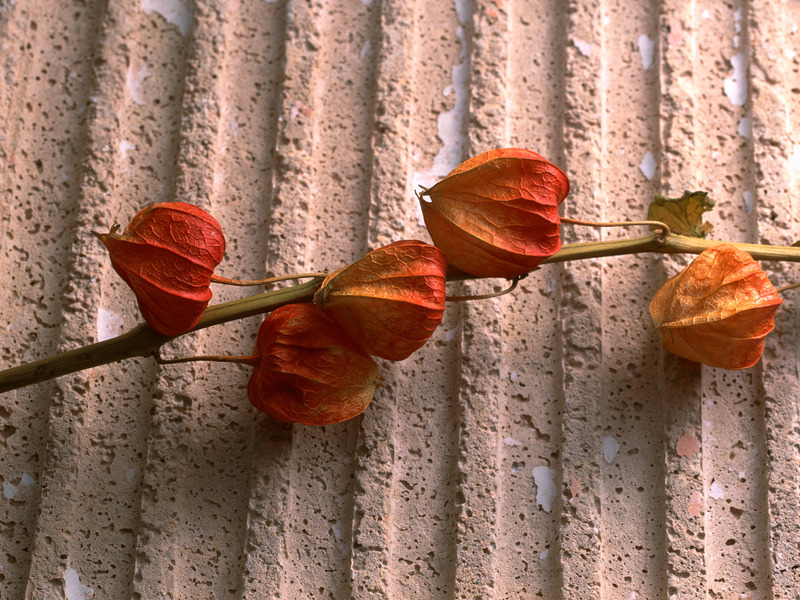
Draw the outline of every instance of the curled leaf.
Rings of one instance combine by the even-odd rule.
[[[314,297],[314,302],[330,314],[342,328],[371,355],[391,360],[402,360],[424,345],[441,322],[445,306],[445,287],[447,263],[443,254],[438,248],[417,240],[403,240],[374,250],[358,261],[331,274],[325,279]]]
[[[560,169],[532,151],[514,148],[490,150],[459,165],[441,181],[421,194],[420,203],[427,228],[436,246],[442,249],[449,263],[464,272],[479,277],[514,277],[529,272],[561,248],[559,206],[569,193],[570,186],[568,178]]]
[[[774,316],[782,300],[764,272],[749,254],[730,245],[722,244],[705,250],[679,274],[665,282],[651,301],[650,312],[656,327],[661,334],[665,350],[687,359],[723,369],[745,369],[755,364],[763,353],[764,338],[774,327]]]
[[[109,253],[113,268],[134,291],[143,317],[157,331],[166,335],[180,335],[196,325],[211,298],[210,279],[214,269],[224,257],[225,241],[220,225],[214,217],[198,207],[182,202],[166,202],[148,205],[136,214],[122,234],[117,233],[117,225],[107,234],[92,232],[102,241]]]
[[[256,408],[278,421],[316,425],[334,424],[349,419],[361,413],[371,401],[378,381],[378,370],[376,362],[326,314],[312,303],[286,305],[275,310],[264,320],[259,330],[255,353],[255,367],[248,384],[248,397]]]
[[[706,192],[698,191],[693,192],[685,191],[682,197],[673,199],[657,194],[648,209],[648,220],[660,221],[668,225],[674,233],[693,237],[704,238],[714,226],[707,222],[703,222],[703,213],[711,210],[715,204]]]

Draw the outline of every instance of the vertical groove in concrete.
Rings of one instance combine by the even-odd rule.
[[[601,433],[599,428],[601,385],[599,366],[601,359],[600,315],[602,296],[599,259],[569,263],[564,266],[560,313],[563,374],[562,463],[561,565],[564,598],[574,600],[600,596],[600,530],[601,522],[600,487]],[[564,35],[566,47],[565,86],[566,107],[564,131],[567,173],[571,182],[571,193],[563,209],[564,216],[603,221],[603,207],[599,200],[600,174],[600,133],[601,105],[596,86],[600,68],[601,26],[598,2],[576,2],[568,4]],[[566,244],[600,239],[597,229],[562,226],[562,239]]]
[[[551,265],[541,269],[522,281],[515,293],[503,298],[500,304],[503,344],[498,382],[501,394],[497,436],[497,520],[496,597],[501,599],[535,595],[555,599],[562,595],[559,536],[562,494],[561,468],[563,385],[559,315],[561,266]],[[532,149],[561,166],[565,166],[563,146],[563,55],[560,51],[564,23],[563,6],[551,2],[544,10],[522,1],[507,5],[507,73],[502,77],[505,87],[507,145]],[[492,5],[485,5],[485,20],[492,17]],[[512,315],[526,315],[520,321]]]
[[[4,367],[53,353],[66,344],[60,338],[65,332],[85,341],[72,327],[64,327],[63,313],[72,311],[80,297],[82,310],[94,303],[86,293],[87,265],[73,254],[82,242],[75,238],[76,224],[86,224],[80,198],[80,167],[87,143],[87,104],[95,80],[90,57],[94,56],[105,6],[100,1],[75,12],[64,6],[52,11],[37,3],[22,2],[3,6],[1,34],[4,75],[0,84],[0,96],[6,109],[1,132],[0,179],[4,193],[0,202],[0,255],[10,276],[0,293],[4,324],[0,355]],[[60,463],[48,456],[49,414],[56,385],[48,383],[10,393],[2,406],[3,429],[0,473],[6,502],[0,514],[4,526],[0,544],[3,550],[0,596],[21,599],[27,591],[49,587],[43,580],[58,576],[55,565],[60,564],[47,535],[36,534],[48,520],[39,516],[40,507],[48,508],[48,495],[42,496],[42,483]],[[71,299],[61,295],[71,277],[81,282],[80,292]],[[37,258],[33,250],[37,245],[48,248],[48,257]],[[41,51],[51,43],[56,48],[51,52]]]
[[[426,346],[398,366],[393,374],[397,377],[394,418],[392,481],[389,510],[391,515],[388,566],[390,596],[451,598],[453,594],[456,566],[455,552],[458,385],[460,327],[457,308],[448,307],[442,323]],[[463,46],[464,34],[460,26],[470,16],[458,14],[454,3],[414,3],[413,15],[404,12],[405,18],[413,18],[414,42],[409,70],[400,71],[398,84],[408,85],[417,91],[409,99],[408,145],[406,157],[396,158],[396,165],[406,168],[405,211],[402,228],[405,237],[428,240],[412,192],[418,185],[429,186],[459,163],[463,146],[463,126],[468,99],[466,83],[467,67]],[[418,43],[434,36],[442,39],[437,45]],[[423,515],[428,527],[417,527],[418,515]],[[386,156],[384,150],[375,157]],[[383,227],[395,228],[390,222]]]
[[[703,513],[703,486],[701,445],[700,368],[695,364],[662,351],[663,371],[661,385],[664,390],[665,414],[665,470],[668,595],[689,598],[705,598],[705,537]],[[694,133],[697,105],[694,89],[694,70],[696,27],[696,16],[691,4],[679,1],[667,1],[662,4],[659,41],[661,90],[660,115],[661,145],[660,161],[662,193],[670,197],[679,197],[686,190],[696,190],[703,186],[696,180],[695,169],[698,141]],[[661,260],[664,280],[675,275],[688,264],[692,257],[680,256],[664,256]]]
[[[129,360],[1,396],[0,411],[0,597],[189,598],[616,598],[796,598],[800,592],[800,516],[797,292],[786,292],[760,366],[738,374],[708,369],[663,353],[646,311],[653,291],[692,258],[640,256],[547,265],[524,280],[514,295],[478,306],[450,306],[428,346],[401,363],[379,365],[386,380],[366,414],[348,424],[318,429],[276,424],[250,407],[245,390],[249,369],[220,365],[156,369],[151,361]],[[116,334],[140,322],[135,300],[88,231],[126,222],[147,202],[181,199],[210,209],[224,226],[229,249],[218,273],[233,277],[335,268],[378,246],[403,238],[427,239],[412,189],[433,184],[464,158],[495,146],[526,146],[566,168],[573,185],[562,214],[586,219],[641,218],[654,191],[708,190],[715,201],[712,238],[790,245],[800,237],[798,9],[792,1],[624,0],[278,1],[194,3],[168,0],[47,4],[21,0],[0,5],[0,100],[7,113],[0,125],[0,332],[0,368]],[[249,353],[261,318],[255,317],[175,342],[168,352]],[[565,243],[641,234],[640,229],[606,232],[564,225]],[[796,265],[764,263],[776,286],[800,280]],[[256,291],[213,287],[215,303]]]
[[[660,363],[657,338],[650,325],[649,300],[658,287],[659,267],[652,256],[620,257],[603,261],[603,308],[601,321],[603,341],[601,414],[602,432],[601,492],[602,508],[602,593],[609,598],[641,597],[666,600],[664,509],[663,399],[658,390]],[[601,187],[606,219],[612,221],[643,218],[654,193],[658,190],[660,139],[657,119],[659,98],[658,12],[656,3],[627,0],[606,0],[600,12],[604,21],[602,50],[603,152]],[[631,237],[633,231],[611,230],[606,238]],[[653,114],[656,119],[629,119],[629,110],[641,115]],[[640,507],[634,514],[629,509],[631,503]]]
[[[213,175],[213,207],[226,233],[227,246],[225,259],[217,272],[228,277],[254,278],[263,276],[268,251],[265,233],[272,204],[273,176],[285,48],[286,3],[243,3],[226,6],[223,30],[224,62],[220,78],[220,101],[217,137],[217,158]],[[246,453],[228,485],[236,490],[239,501],[248,502],[246,512],[236,514],[238,522],[227,525],[246,527],[240,550],[231,549],[241,562],[238,566],[232,565],[231,579],[238,579],[236,598],[278,598],[282,579],[281,563],[285,550],[282,528],[286,494],[285,475],[290,457],[291,427],[271,421],[251,407],[244,387],[251,372],[247,368],[234,377],[237,384],[225,396],[222,414],[233,415],[237,442]],[[262,317],[225,325],[226,335],[207,335],[205,341],[209,352],[247,354],[251,352]],[[243,296],[243,289],[217,286],[214,295],[220,299]]]
[[[360,258],[367,246],[363,238],[369,203],[370,148],[373,83],[371,34],[378,6],[353,3],[314,3],[306,6],[291,6],[285,80],[296,93],[284,98],[283,115],[286,125],[283,136],[296,128],[299,152],[290,150],[290,140],[278,139],[278,149],[289,169],[281,173],[276,195],[279,220],[273,218],[271,234],[280,236],[283,249],[270,245],[280,253],[300,254],[297,258],[287,256],[283,266],[291,270],[303,267],[301,258],[315,256],[312,268],[330,270]],[[284,594],[342,597],[349,596],[353,506],[354,454],[358,430],[358,421],[323,428],[295,427],[293,435],[288,513],[286,572]],[[304,173],[287,182],[290,168]],[[303,235],[297,235],[299,222],[305,222]],[[340,219],[339,215],[352,215],[349,219]]]
[[[498,483],[502,476],[498,469],[500,461],[499,422],[505,409],[503,373],[503,337],[505,321],[500,298],[483,302],[468,302],[458,307],[461,318],[461,370],[458,384],[460,409],[458,470],[460,474],[458,493],[461,509],[458,526],[456,554],[457,558],[454,598],[499,598],[501,592],[497,569],[497,519],[499,495]],[[511,12],[509,6],[500,6],[490,1],[474,0],[471,4],[471,20],[467,23],[459,13],[464,37],[462,52],[469,69],[469,107],[466,146],[463,158],[476,155],[490,149],[508,147],[508,124],[507,103],[509,83],[507,79]],[[485,282],[461,285],[461,294],[484,293],[491,290]]]
[[[388,0],[380,3],[379,26],[375,26],[376,34],[370,41],[374,65],[374,121],[372,141],[369,224],[367,231],[367,245],[371,249],[414,236],[419,225],[410,223],[409,214],[414,215],[414,199],[410,184],[409,164],[411,152],[410,122],[412,110],[412,85],[415,68],[414,51],[416,2]],[[405,395],[406,368],[381,360],[381,373],[385,380],[361,420],[356,457],[351,565],[352,579],[351,597],[358,600],[392,597],[395,588],[392,581],[391,554],[393,512],[391,506],[397,483],[393,476],[397,403],[399,397]]]
[[[800,114],[792,97],[800,82],[796,65],[799,36],[794,25],[800,18],[800,12],[792,2],[752,2],[750,19],[751,67],[750,83],[753,91],[752,126],[758,206],[759,243],[790,244],[800,238],[798,222],[798,198],[800,180],[794,167],[799,147],[794,123]],[[795,596],[800,588],[800,519],[797,508],[800,504],[800,478],[796,469],[797,449],[800,445],[800,422],[797,393],[800,375],[796,355],[798,344],[798,316],[796,291],[782,294],[784,301],[776,316],[776,331],[766,339],[762,376],[766,423],[766,479],[763,483],[768,500],[770,548],[773,598],[787,599]],[[763,266],[776,286],[800,280],[800,272],[796,265],[764,262]]]
[[[765,448],[763,433],[764,406],[760,391],[760,368],[741,372],[728,372],[703,367],[702,375],[702,427],[707,577],[706,586],[710,594],[727,595],[746,588],[759,599],[769,597],[770,566],[766,543],[766,506],[760,494]],[[752,155],[747,122],[753,98],[749,83],[748,7],[738,1],[731,7],[698,2],[696,13],[703,26],[698,27],[696,85],[704,100],[698,113],[697,138],[706,140],[697,160],[699,181],[717,202],[714,216],[715,236],[725,239],[754,241],[756,235],[757,197],[752,186]],[[720,48],[723,60],[713,57],[705,50],[711,43]]]

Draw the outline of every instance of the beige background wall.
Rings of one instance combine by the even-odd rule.
[[[800,594],[798,294],[788,293],[760,365],[736,374],[704,368],[663,354],[647,313],[650,295],[688,259],[641,255],[545,266],[502,300],[452,306],[430,344],[404,362],[381,366],[386,383],[362,418],[322,429],[275,424],[249,407],[244,367],[203,364],[157,368],[151,360],[131,360],[0,395],[0,598],[48,598],[519,599],[797,598]],[[124,223],[147,202],[179,199],[197,204],[216,214],[228,236],[228,253],[217,273],[230,277],[337,268],[376,246],[403,238],[427,238],[412,196],[414,185],[430,185],[464,158],[493,147],[522,146],[541,153],[566,170],[574,184],[563,214],[588,219],[642,218],[653,192],[708,191],[718,204],[710,217],[716,238],[786,245],[800,239],[797,197],[800,190],[800,3],[794,0],[585,0],[327,0],[323,1],[7,0],[0,2],[0,182],[0,368],[121,333],[139,322],[133,298],[89,231]],[[249,353],[260,319],[250,318],[174,342],[173,353]],[[566,242],[640,234],[563,227]],[[764,265],[777,285],[800,280],[800,271],[785,265]],[[215,289],[215,302],[241,297],[243,290]]]

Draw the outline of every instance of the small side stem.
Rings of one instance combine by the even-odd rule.
[[[161,354],[161,347],[153,354],[154,358],[158,364],[175,364],[192,362],[197,361],[222,362],[242,364],[255,367],[257,362],[257,355],[243,356],[207,355],[202,355],[189,357],[173,358],[164,358]]]
[[[227,285],[242,286],[250,286],[265,285],[282,281],[306,278],[313,278],[326,277],[327,273],[321,272],[310,272],[308,273],[302,273],[287,275],[255,280],[240,280],[227,278],[213,274],[211,276],[211,282]]]
[[[794,283],[784,286],[780,287],[775,290],[779,294],[792,289],[800,288],[800,283]]]
[[[519,281],[527,275],[528,274],[516,277],[511,280],[511,285],[503,290],[487,294],[477,295],[455,296],[446,296],[445,300],[449,302],[463,301],[482,300],[498,297],[509,293],[516,289]]]
[[[597,222],[563,217],[559,220],[563,223],[577,225],[582,225],[596,227],[609,227],[632,226],[640,226],[647,225],[659,228],[664,236],[671,234],[667,224],[659,221],[644,220],[640,221]]]

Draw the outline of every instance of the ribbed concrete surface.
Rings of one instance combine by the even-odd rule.
[[[430,344],[401,364],[381,364],[386,383],[361,419],[320,429],[276,424],[249,407],[246,368],[211,364],[157,368],[152,361],[132,359],[0,396],[0,598],[7,599],[93,598],[580,599],[799,598],[800,594],[800,413],[797,297],[789,292],[761,364],[742,372],[718,372],[663,354],[646,310],[653,292],[689,260],[643,255],[545,266],[501,300],[452,306]],[[207,208],[220,219],[230,244],[220,275],[246,277],[339,267],[377,246],[402,238],[426,238],[412,195],[414,185],[429,185],[466,157],[493,147],[522,146],[543,154],[567,170],[574,186],[563,213],[583,219],[642,219],[652,193],[707,189],[718,204],[711,216],[715,238],[789,245],[800,238],[800,3],[793,0],[570,0],[213,0],[19,1],[0,2],[0,104],[5,110],[0,139],[0,366],[6,367],[117,334],[139,322],[135,302],[89,231],[127,220],[148,201],[184,200]],[[249,352],[260,320],[254,318],[203,332],[170,345],[172,354]],[[566,242],[627,235],[565,226]],[[765,264],[776,285],[800,280],[798,268]],[[243,290],[215,289],[215,302],[240,297]]]

